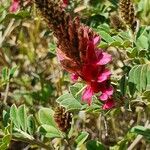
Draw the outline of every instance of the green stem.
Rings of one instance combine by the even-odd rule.
[[[12,140],[16,140],[21,141],[28,143],[32,145],[39,145],[37,146],[42,147],[46,149],[47,150],[53,150],[52,144],[51,147],[49,144],[49,146],[44,144],[44,143],[35,139],[34,137],[23,131],[18,129],[14,129],[19,133],[21,133],[24,137],[24,138],[22,137],[18,137],[12,136]]]
[[[45,148],[47,150],[51,150],[53,149],[49,146],[48,146],[41,142],[36,140],[37,139],[34,139],[32,140],[20,137],[16,137],[14,136],[13,135],[12,140],[15,140],[20,141],[28,143],[32,145],[36,145],[40,147]]]
[[[86,87],[85,85],[82,89],[77,92],[75,96],[78,96]]]

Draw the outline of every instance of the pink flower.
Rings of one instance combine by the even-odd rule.
[[[20,6],[19,2],[20,4],[19,0],[12,0],[11,6],[9,8],[9,12],[14,13],[20,8]]]
[[[57,50],[57,55],[59,59],[60,62],[65,69],[73,75],[71,77],[73,81],[77,81],[78,77],[80,77],[86,84],[87,85],[82,94],[82,99],[83,101],[88,103],[90,106],[92,102],[92,98],[95,93],[99,94],[98,98],[99,97],[105,105],[101,108],[107,109],[105,108],[112,108],[113,100],[112,101],[113,89],[111,85],[110,87],[110,80],[111,72],[107,67],[106,65],[112,60],[111,55],[105,52],[97,47],[100,41],[100,37],[99,36],[94,34],[89,28],[82,25],[83,26],[79,26],[78,32],[79,32],[78,38],[74,38],[78,40],[77,45],[78,43],[77,47],[73,47],[76,46],[74,42],[72,47],[71,43],[66,44],[68,45],[62,45],[60,44],[58,49]],[[74,26],[70,26],[69,33],[71,36],[75,36],[73,35],[75,24]],[[70,38],[73,42],[73,38],[71,37]],[[69,48],[67,51],[67,47],[69,47]]]

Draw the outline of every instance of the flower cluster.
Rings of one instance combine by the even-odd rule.
[[[111,56],[102,50],[97,47],[97,45],[100,41],[100,37],[95,33],[87,26],[80,22],[79,18],[72,19],[71,14],[66,13],[63,9],[58,3],[57,1],[47,0],[35,0],[37,7],[41,12],[41,13],[51,29],[52,29],[54,34],[58,41],[57,51],[57,55],[60,62],[66,71],[72,74],[72,79],[77,80],[79,76],[87,85],[82,94],[82,100],[86,102],[90,105],[92,102],[92,96],[96,93],[98,93],[99,98],[104,102],[103,109],[107,109],[112,108],[115,104],[112,98],[113,92],[113,88],[110,84],[110,78],[111,74],[110,70],[106,68],[106,64],[108,64],[111,60]]]
[[[104,102],[103,109],[108,109],[112,108],[115,104],[113,99],[112,98],[113,92],[113,88],[110,84],[110,78],[111,74],[110,70],[106,68],[106,64],[108,64],[111,60],[111,55],[107,53],[102,51],[101,49],[97,48],[97,45],[100,41],[100,37],[92,32],[89,28],[83,25],[80,25],[79,31],[80,33],[84,33],[79,41],[82,46],[79,50],[79,60],[71,59],[72,58],[66,56],[61,49],[57,50],[58,57],[61,63],[66,70],[72,74],[71,77],[73,81],[75,81],[80,77],[86,84],[86,86],[83,92],[82,96],[82,100],[86,102],[90,105],[92,102],[92,96],[96,93],[100,93],[98,98]],[[83,54],[81,53],[84,52]]]

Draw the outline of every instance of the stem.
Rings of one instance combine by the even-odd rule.
[[[105,137],[108,137],[108,130],[107,121],[105,116],[103,116],[104,121],[103,119],[104,123],[105,133]]]
[[[5,57],[5,54],[4,54],[2,49],[0,47],[0,59],[2,59],[4,64],[8,66],[6,67],[10,67],[10,65],[7,61]]]
[[[11,33],[12,27],[14,23],[15,19],[11,19],[11,20],[4,33],[1,39],[0,40],[0,47],[2,47],[2,44],[6,37]]]
[[[75,96],[77,96],[86,88],[86,84],[82,89],[77,92]]]
[[[38,141],[35,139],[32,140],[20,137],[16,137],[14,136],[13,135],[12,140],[15,140],[20,141],[28,143],[32,145],[38,145],[38,146],[46,149],[47,150],[51,150],[51,147],[50,147],[39,141]]]
[[[128,148],[127,150],[133,150],[138,143],[142,140],[143,136],[142,135],[138,135],[136,138]],[[150,126],[149,121],[146,121],[145,126],[146,128],[150,128]]]
[[[10,83],[9,80],[6,86],[4,98],[4,102],[3,100],[4,104],[7,104],[7,99],[9,91],[9,87]]]
[[[46,145],[42,142],[37,140],[32,137],[32,139],[30,138],[31,139],[21,137],[17,137],[13,135],[12,136],[12,140],[15,141],[20,141],[31,144],[32,145],[36,145],[40,147],[45,148],[47,150],[53,150],[53,147],[51,146]],[[3,138],[5,136],[4,133],[0,132],[0,138]]]

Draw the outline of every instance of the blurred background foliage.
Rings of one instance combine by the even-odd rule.
[[[80,102],[80,91],[83,87],[83,84],[70,85],[70,77],[62,68],[58,62],[55,52],[56,46],[56,40],[51,31],[41,17],[32,1],[28,3],[25,1],[21,1],[21,9],[15,13],[9,13],[8,10],[12,1],[6,0],[1,0],[0,3],[0,115],[0,136],[1,140],[0,145],[0,150],[8,149],[12,150],[23,149],[41,149],[41,147],[45,149],[76,149],[101,150],[105,149],[116,150],[136,149],[142,150],[146,150],[150,149],[149,139],[150,140],[149,122],[150,116],[150,79],[149,75],[150,71],[149,65],[150,57],[150,0],[134,0],[136,13],[136,17],[139,22],[137,33],[134,35],[125,27],[120,26],[120,22],[114,17],[118,15],[118,0],[72,0],[66,10],[74,16],[79,16],[82,22],[92,28],[101,35],[102,39],[99,47],[112,54],[113,60],[110,66],[113,73],[112,78],[113,85],[117,88],[116,95],[116,100],[119,104],[117,108],[109,111],[105,111],[101,110],[101,103],[95,98],[92,106],[88,107],[87,105]],[[59,105],[63,106],[68,111],[72,113],[72,124],[70,131],[62,132],[57,126],[53,117],[55,110]]]

